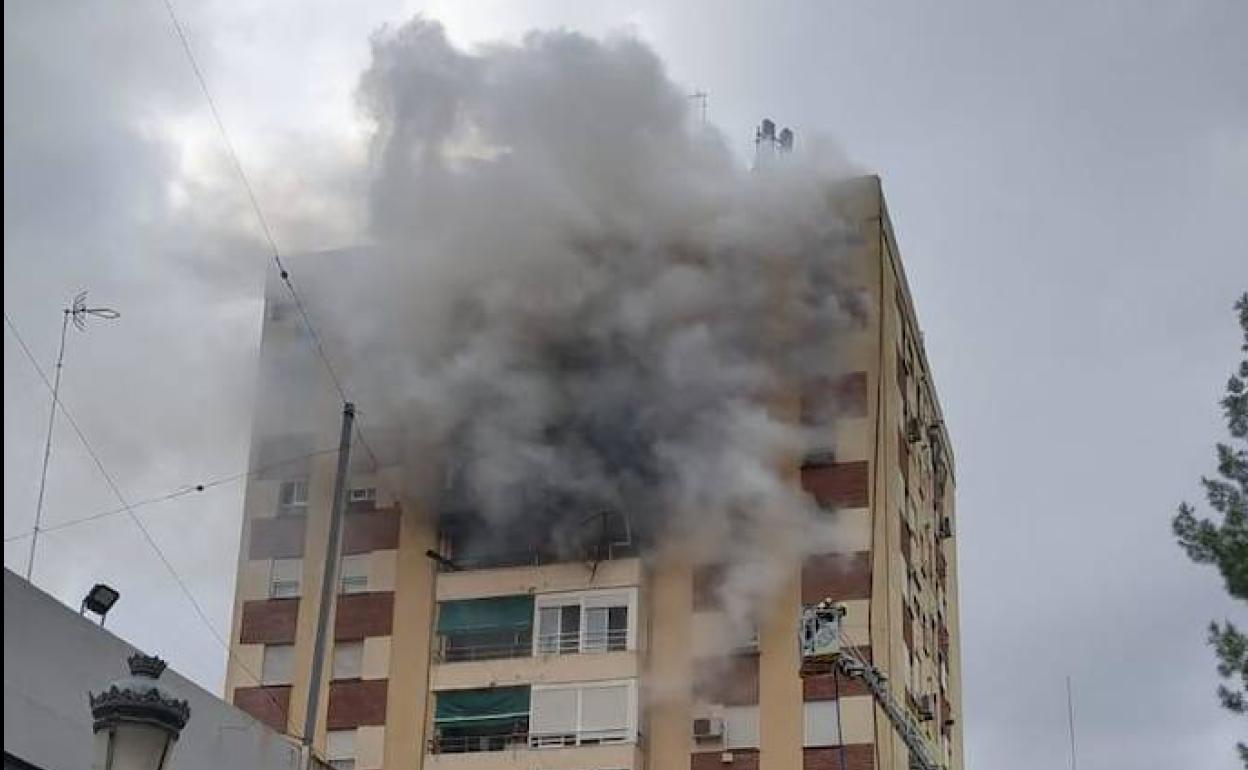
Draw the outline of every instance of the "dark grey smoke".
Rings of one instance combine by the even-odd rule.
[[[795,556],[818,536],[814,505],[786,475],[823,425],[802,423],[796,397],[809,383],[830,382],[840,373],[839,340],[862,320],[866,307],[844,276],[856,236],[835,213],[836,188],[847,172],[812,155],[781,158],[754,172],[734,159],[719,134],[698,124],[687,100],[646,45],[625,36],[600,41],[567,32],[531,33],[518,45],[498,44],[470,53],[452,47],[438,25],[418,20],[377,34],[358,98],[376,126],[370,196],[375,251],[339,273],[332,294],[342,299],[334,325],[351,359],[351,381],[378,433],[402,428],[404,451],[425,500],[461,523],[457,555],[509,549],[592,556],[608,544],[696,533],[703,561],[728,557],[748,565],[751,592],[766,591],[776,554]]]

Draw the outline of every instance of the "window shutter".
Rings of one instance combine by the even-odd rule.
[[[629,723],[629,687],[621,684],[612,686],[586,687],[581,691],[581,741],[594,740],[620,740],[628,737]]]
[[[574,735],[577,729],[578,692],[576,688],[545,688],[532,690],[532,707],[530,721],[530,734],[536,737]]]

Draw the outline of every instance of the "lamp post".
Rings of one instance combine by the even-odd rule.
[[[173,747],[190,716],[189,705],[158,685],[157,681],[167,665],[158,657],[137,653],[128,659],[130,676],[115,681],[103,692],[88,695],[93,720],[94,742],[92,770],[168,770]]]

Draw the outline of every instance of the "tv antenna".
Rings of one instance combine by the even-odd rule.
[[[86,302],[87,292],[83,291],[75,296],[69,308],[63,309],[63,319],[58,356],[56,361],[51,403],[45,443],[37,502],[26,575],[28,583],[32,578],[41,521],[42,509],[45,497],[47,475],[52,447],[54,422],[59,404],[59,394],[66,344],[68,326],[71,322],[80,331],[85,331],[88,318],[97,318],[105,320],[116,320],[121,316],[118,311],[104,307],[89,307]]]

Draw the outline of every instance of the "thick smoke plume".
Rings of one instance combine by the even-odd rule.
[[[496,44],[469,53],[451,46],[438,25],[418,20],[378,34],[359,91],[360,108],[375,122],[370,209],[374,252],[341,272],[333,289],[345,301],[337,321],[362,409],[378,432],[400,426],[404,454],[427,502],[466,523],[456,556],[531,548],[590,558],[602,548],[665,542],[697,543],[689,558],[736,563],[725,591],[742,617],[806,548],[828,546],[827,516],[795,485],[796,464],[832,412],[799,408],[801,392],[836,379],[842,334],[860,323],[866,308],[842,276],[856,236],[829,205],[845,171],[801,152],[752,171],[705,125],[646,45],[626,36],[600,41],[565,32],[531,33],[518,44]]]

